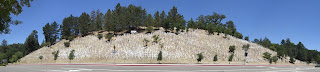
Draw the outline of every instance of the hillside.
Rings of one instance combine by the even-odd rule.
[[[132,34],[125,34],[121,36],[112,37],[112,41],[108,42],[105,38],[99,40],[96,33],[83,37],[78,37],[71,41],[68,48],[64,46],[64,42],[66,42],[69,40],[62,40],[58,42],[50,47],[44,47],[37,50],[20,59],[20,63],[25,64],[29,64],[40,63],[39,56],[44,56],[42,63],[69,63],[68,55],[73,48],[75,51],[75,58],[71,63],[114,63],[114,56],[116,63],[157,63],[157,56],[160,50],[160,43],[163,43],[163,48],[162,50],[163,54],[163,58],[162,63],[197,63],[196,58],[197,58],[196,54],[201,52],[204,56],[204,60],[200,63],[213,63],[213,59],[214,55],[218,54],[218,64],[228,64],[228,58],[231,54],[228,52],[231,45],[235,45],[236,49],[235,51],[235,55],[231,64],[242,64],[244,56],[244,50],[241,49],[244,44],[249,44],[250,48],[248,51],[247,63],[252,64],[268,64],[268,61],[262,58],[264,52],[268,52],[272,54],[272,56],[276,55],[276,52],[270,50],[260,45],[228,35],[227,38],[223,38],[225,34],[215,35],[210,35],[204,30],[194,29],[196,30],[191,29],[187,32],[182,32],[178,35],[171,33],[165,33],[163,29],[161,29],[149,34],[142,33]],[[54,62],[52,52],[57,50],[61,51],[60,52],[57,61]],[[152,38],[153,35],[158,35],[162,40],[158,43],[152,43],[153,39]],[[277,63],[284,64],[288,64],[288,58],[281,60],[280,58]],[[145,43],[143,42],[144,38],[149,40],[147,47],[144,47]],[[112,53],[113,47],[114,46],[116,47],[117,53],[115,54]],[[297,59],[296,63],[301,63]]]

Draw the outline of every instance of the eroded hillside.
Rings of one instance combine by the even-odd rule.
[[[248,51],[247,63],[252,64],[268,64],[267,60],[262,58],[264,52],[268,52],[272,54],[272,55],[276,55],[276,52],[275,52],[263,47],[263,46],[240,39],[228,35],[227,38],[224,38],[224,34],[216,35],[208,35],[207,31],[201,30],[189,30],[189,32],[182,32],[178,35],[171,33],[165,33],[163,29],[161,29],[150,34],[141,33],[133,34],[125,34],[121,36],[112,37],[112,41],[108,42],[105,38],[99,40],[96,34],[83,37],[78,37],[70,42],[70,47],[65,47],[63,43],[69,40],[62,40],[58,42],[50,47],[44,47],[38,50],[33,52],[26,56],[20,59],[20,63],[28,63],[26,64],[35,63],[40,63],[39,56],[45,56],[41,63],[69,63],[68,56],[71,50],[75,49],[75,58],[71,63],[114,63],[114,57],[117,64],[118,63],[157,63],[157,56],[160,50],[163,52],[163,58],[162,63],[197,63],[196,58],[197,58],[196,54],[201,52],[204,56],[204,60],[200,63],[213,63],[213,59],[214,55],[218,54],[218,62],[214,63],[223,64],[228,64],[228,58],[231,54],[228,52],[231,45],[235,45],[236,49],[235,51],[235,55],[231,63],[238,64],[243,63],[244,55],[244,51],[241,47],[245,44],[249,44],[250,48]],[[152,35],[158,35],[161,39],[159,43],[153,43]],[[54,62],[52,52],[53,52],[58,50],[60,51],[58,59]],[[281,58],[277,63],[288,63],[288,59],[281,60]],[[143,41],[145,38],[150,41],[147,45],[145,48],[145,42]],[[113,46],[115,46],[117,51],[114,55],[112,52],[113,50]],[[161,50],[160,44],[163,44],[163,48]]]

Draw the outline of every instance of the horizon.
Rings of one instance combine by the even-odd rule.
[[[278,1],[275,0],[271,1],[256,1],[252,0],[245,2],[241,1],[231,0],[234,2],[222,1],[185,1],[181,0],[167,1],[134,1],[109,1],[102,2],[94,1],[79,1],[75,0],[69,1],[58,0],[54,1],[35,1],[31,2],[31,7],[23,7],[23,12],[17,16],[11,15],[13,20],[19,20],[24,23],[17,25],[11,25],[10,29],[13,30],[8,34],[0,34],[0,40],[4,39],[8,41],[8,44],[19,43],[23,43],[27,37],[33,30],[37,30],[39,38],[38,41],[41,44],[44,39],[42,28],[46,23],[53,23],[55,20],[58,24],[62,24],[62,19],[71,15],[79,17],[82,12],[90,13],[93,10],[99,9],[104,15],[108,9],[113,10],[117,3],[119,3],[123,6],[127,6],[131,4],[145,8],[148,14],[153,14],[157,11],[161,11],[163,10],[167,13],[174,5],[178,8],[178,12],[183,15],[185,20],[188,21],[192,18],[195,20],[200,15],[207,15],[211,14],[215,12],[226,15],[226,19],[224,19],[222,23],[231,20],[235,23],[237,30],[245,36],[249,36],[250,41],[256,38],[258,39],[266,37],[270,39],[272,43],[280,43],[282,39],[290,38],[291,42],[295,43],[302,42],[307,49],[319,51],[319,47],[316,46],[319,40],[319,36],[320,26],[317,21],[317,17],[319,17],[320,8],[316,8],[320,1],[315,2],[295,1],[288,0]]]

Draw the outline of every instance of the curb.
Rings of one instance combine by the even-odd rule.
[[[300,65],[210,65],[194,64],[14,64],[17,65],[87,65],[102,66],[174,66],[189,67],[204,66],[302,66]]]

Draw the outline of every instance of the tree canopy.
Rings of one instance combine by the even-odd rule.
[[[10,33],[11,29],[9,28],[11,23],[11,25],[17,25],[23,22],[16,20],[11,20],[11,14],[13,14],[17,16],[18,15],[23,11],[22,8],[22,7],[26,5],[28,7],[32,6],[30,4],[30,2],[34,1],[32,0],[19,0],[21,1],[15,0],[1,0],[0,3],[1,6],[0,11],[0,34],[6,34]]]

